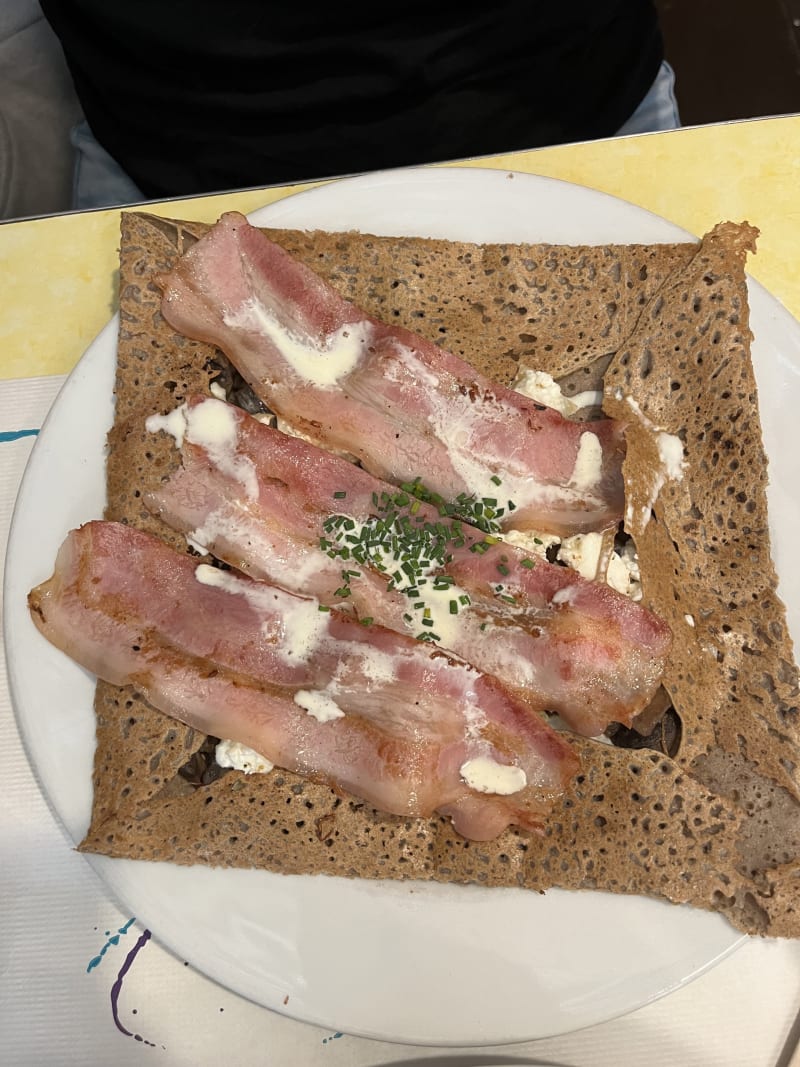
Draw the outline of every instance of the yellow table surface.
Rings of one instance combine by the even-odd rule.
[[[800,318],[800,185],[800,116],[789,116],[563,146],[488,158],[457,164],[539,174],[586,185],[638,204],[700,236],[721,219],[747,220],[760,228],[759,254],[750,261],[750,272]],[[0,225],[0,378],[20,378],[69,372],[115,309],[119,210],[111,209]],[[246,212],[305,189],[307,184],[182,200],[167,207],[167,213],[189,219],[215,220],[222,211],[235,208]],[[161,203],[147,206],[159,211]]]

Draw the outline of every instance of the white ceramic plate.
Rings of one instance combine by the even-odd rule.
[[[213,870],[92,857],[91,861],[116,896],[175,954],[234,991],[281,1013],[350,1033],[402,1042],[467,1045],[520,1041],[566,1032],[623,1014],[687,982],[732,950],[741,939],[720,917],[648,900],[595,893],[549,892],[545,897],[523,891],[270,875],[266,872]],[[25,610],[26,591],[49,575],[58,546],[69,529],[101,513],[104,499],[104,435],[111,421],[116,326],[114,321],[96,339],[64,387],[39,438],[21,487],[10,538],[6,575],[6,638],[13,699],[31,763],[72,841],[80,841],[89,823],[94,727],[92,709],[94,680],[40,638]],[[464,169],[398,171],[339,182],[287,199],[252,216],[262,224],[485,240],[592,243],[677,240],[688,235],[649,213],[591,190],[537,177]],[[762,288],[751,286],[756,362],[772,470],[771,506],[779,567],[794,634],[800,633],[800,566],[790,547],[800,516],[796,490],[800,473],[793,421],[800,404],[800,327]]]

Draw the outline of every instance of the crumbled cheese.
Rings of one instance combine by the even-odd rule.
[[[615,549],[610,556],[606,576],[606,582],[612,588],[636,601],[640,600],[642,596],[641,578],[638,559],[633,542],[629,541],[620,549]]]
[[[597,577],[603,546],[603,534],[594,532],[575,535],[564,540],[559,549],[558,558],[586,579],[593,580]]]
[[[484,794],[509,795],[519,792],[527,785],[527,778],[523,769],[517,766],[500,764],[488,757],[482,756],[466,761],[460,768],[460,774],[464,781],[471,789]]]
[[[532,530],[517,530],[511,529],[497,534],[502,540],[519,548],[524,551],[542,558],[546,558],[547,551],[550,547],[561,544],[561,540],[559,536]]]
[[[257,773],[269,773],[274,767],[273,763],[251,748],[236,741],[224,740],[218,743],[215,750],[215,757],[217,764],[221,767],[239,770],[246,774]]]
[[[678,436],[661,431],[656,434],[656,445],[663,468],[667,478],[679,482],[682,478],[686,463],[684,457],[683,443]]]
[[[571,397],[566,397],[553,377],[545,372],[523,368],[518,373],[511,388],[528,398],[560,412],[564,416],[571,416],[584,407],[599,406],[602,401],[602,391],[586,391]]]
[[[603,580],[603,576],[598,574],[602,555],[603,537],[600,533],[579,534],[562,540],[559,536],[531,530],[522,531],[510,530],[497,535],[503,540],[532,555],[546,559],[548,550],[556,547],[555,558],[589,580]],[[610,587],[636,601],[641,600],[642,592],[638,561],[633,542],[628,542],[622,548],[613,550],[609,555],[605,580]]]
[[[211,394],[216,398],[222,401],[227,401],[227,393],[225,389],[219,381],[212,381],[209,386]]]

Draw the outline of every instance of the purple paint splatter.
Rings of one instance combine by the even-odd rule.
[[[111,989],[110,997],[114,1022],[119,1031],[126,1036],[132,1037],[137,1041],[155,1048],[154,1043],[146,1040],[140,1035],[127,1030],[121,1022],[119,1016],[118,1005],[124,979],[137,955],[151,937],[150,930],[144,930],[136,943],[128,954]]]

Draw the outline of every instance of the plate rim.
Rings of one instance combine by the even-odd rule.
[[[32,450],[22,478],[9,529],[7,564],[11,555],[12,541],[16,541],[16,528],[21,507],[20,502],[24,502],[23,491],[31,465],[42,441],[46,439],[46,430],[51,417],[67,391],[76,373],[104,335],[116,329],[118,312],[110,320],[92,342],[60,390],[43,424],[41,433]],[[728,947],[690,974],[616,1012],[581,1024],[578,1029],[618,1017],[654,1001],[700,976],[736,950],[748,938],[730,928],[733,938]],[[17,690],[16,668],[9,659],[8,682],[15,716],[28,760],[38,785],[66,836],[71,841],[73,837],[63,820],[40,776],[38,767],[32,757],[26,733],[18,713],[19,701]],[[319,196],[334,187],[344,184],[369,184],[370,179],[379,178],[385,171],[375,174],[343,179],[297,193],[250,213],[250,217],[259,225],[268,224],[275,208],[306,197]],[[526,181],[532,179],[558,186],[566,186],[625,205],[671,227],[689,239],[696,240],[693,235],[655,214],[621,199],[585,186],[537,175],[519,174]],[[411,1038],[349,1026],[346,1032],[371,1039],[402,1043],[436,1045],[443,1047],[457,1047],[464,1043],[450,1039],[437,1040],[429,1035]],[[125,901],[124,894],[119,892],[114,879],[110,879],[104,869],[109,864],[135,863],[140,861],[119,861],[85,854],[92,867],[101,879],[105,887],[116,899]],[[506,174],[491,168],[471,167],[463,168],[449,167],[439,170],[432,168],[408,168],[404,174],[428,177],[432,174],[451,174],[458,171],[462,175]],[[572,1032],[576,1027],[536,1033],[533,1037],[515,1036],[498,1041],[497,1035],[471,1042],[471,1047],[476,1047],[525,1041]],[[293,1014],[290,1010],[255,999],[255,1002],[293,1018],[320,1026],[334,1026],[328,1019],[312,1018],[306,1014]],[[751,283],[796,326],[796,321],[777,299],[758,283],[750,279]],[[171,946],[169,940],[163,940],[159,931],[158,941],[178,958],[184,955]],[[11,570],[7,565],[4,580],[4,598],[7,605]],[[7,643],[9,640],[10,612],[4,611],[4,629]],[[230,989],[230,985],[203,969],[204,976]],[[272,872],[264,871],[259,873],[272,878],[287,878]],[[565,890],[550,890],[555,893],[570,893]],[[246,993],[235,990],[240,995],[253,999]],[[396,178],[399,172],[394,171],[390,174]],[[417,883],[426,886],[431,883]]]

